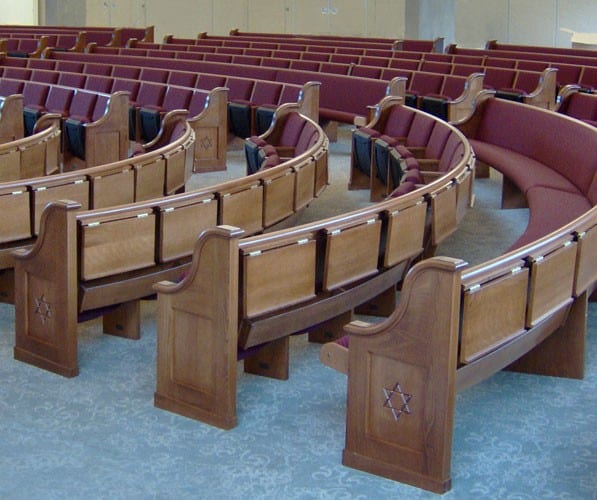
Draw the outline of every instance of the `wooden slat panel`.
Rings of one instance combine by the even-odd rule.
[[[466,290],[463,294],[460,358],[461,363],[469,363],[524,332],[529,274],[528,268],[523,268],[517,271],[480,286]]]
[[[597,226],[593,226],[590,230],[579,236],[577,244],[578,248],[578,252],[575,275],[574,294],[576,297],[586,290],[597,278]]]
[[[271,179],[267,179],[264,183],[264,206],[263,223],[266,228],[276,223],[293,214],[294,210],[294,201],[293,201],[295,186],[295,179],[296,175],[290,168],[284,175]]]
[[[531,265],[531,275],[529,295],[529,306],[527,312],[527,327],[533,327],[548,315],[552,314],[559,308],[571,302],[572,298],[577,249],[575,242],[571,242],[541,258],[535,258]]]
[[[46,176],[46,149],[47,143],[44,141],[32,145],[22,150],[21,155],[21,178],[25,179],[29,178]]]
[[[30,217],[29,192],[24,189],[19,191],[15,191],[15,194],[9,193],[0,196],[0,214],[2,214],[2,222],[0,225],[0,243],[29,238],[32,236]]]
[[[80,275],[82,280],[88,280],[155,265],[155,226],[156,218],[154,214],[145,211],[145,215],[137,217],[131,217],[109,221],[103,221],[97,225],[92,222],[81,227]]]
[[[135,194],[135,201],[141,201],[161,197],[164,195],[166,162],[163,158],[148,164],[135,166],[135,177],[136,181]]]
[[[11,181],[20,179],[20,152],[17,148],[0,155],[0,181]]]
[[[39,187],[33,190],[32,194],[33,198],[34,216],[34,234],[38,234],[42,211],[47,204],[51,201],[63,199],[75,201],[80,203],[83,211],[89,208],[89,181],[81,179],[67,184],[53,185],[49,185],[45,187]]]
[[[381,220],[375,220],[370,223],[365,223],[345,229],[339,232],[332,231],[328,234],[324,267],[323,286],[325,290],[332,290],[346,284],[377,273],[378,258],[381,229]]]
[[[315,161],[310,161],[310,162],[299,167],[296,174],[295,197],[295,212],[303,208],[311,202],[314,196],[315,182]]]
[[[94,209],[114,206],[118,205],[131,203],[134,201],[135,181],[134,169],[128,167],[118,172],[114,172],[107,175],[98,176],[91,179],[92,191],[92,205]]]
[[[421,203],[397,212],[392,212],[388,217],[388,223],[387,236],[385,244],[384,259],[384,267],[391,267],[406,259],[418,255],[423,249],[423,242],[425,231],[425,226],[427,207],[427,203],[421,202]]]
[[[212,197],[198,202],[182,206],[167,208],[159,211],[158,250],[158,262],[164,262],[192,254],[195,242],[203,230],[217,225],[217,203]]]
[[[219,202],[219,224],[227,225],[241,228],[248,234],[253,234],[263,229],[263,187],[258,185],[253,185],[251,188],[232,193],[228,193],[221,195]]]
[[[433,195],[431,200],[432,220],[432,228],[431,239],[433,245],[438,245],[456,230],[457,222],[456,216],[457,210],[457,191],[454,186],[450,186],[449,188]]]
[[[316,258],[316,240],[310,240],[306,242],[297,243],[261,252],[254,251],[244,256],[243,261],[243,286],[242,311],[243,317],[252,317],[295,304],[309,299],[315,296]]]

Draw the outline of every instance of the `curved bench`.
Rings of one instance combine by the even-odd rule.
[[[59,115],[52,114],[47,116],[46,119],[37,124],[33,134],[27,137],[22,136],[23,129],[22,96],[15,95],[5,98],[0,122],[2,127],[8,129],[7,133],[8,137],[18,133],[21,137],[0,144],[0,182],[15,181],[32,177],[49,175],[58,171],[61,165],[60,143],[61,137],[61,124]]]
[[[77,375],[77,320],[84,320],[95,315],[103,315],[105,332],[133,338],[139,337],[139,300],[152,294],[152,284],[162,279],[177,279],[188,268],[196,236],[205,229],[220,224],[233,224],[242,228],[249,234],[260,232],[301,209],[315,197],[317,187],[316,172],[327,169],[327,138],[318,125],[303,116],[318,132],[317,140],[302,154],[266,171],[206,188],[161,198],[161,193],[155,193],[153,199],[105,209],[81,210],[81,203],[66,201],[50,203],[41,216],[39,235],[32,248],[14,252],[15,264],[15,305],[17,317],[15,358],[66,376]],[[285,112],[297,112],[301,105],[284,107]],[[42,303],[41,309],[34,304]]]
[[[76,201],[87,209],[108,207],[173,194],[183,189],[191,173],[194,135],[190,127],[179,129],[186,121],[186,112],[180,111],[168,115],[165,120],[165,127],[155,144],[150,145],[132,158],[82,170],[26,179],[18,181],[0,183],[0,206],[4,219],[0,232],[0,300],[9,302],[13,300],[13,279],[11,270],[14,264],[11,254],[15,249],[30,247],[39,233],[43,208],[47,203],[66,198]],[[58,124],[54,124],[54,129],[59,136]]]
[[[355,322],[345,327],[348,338],[324,345],[321,352],[322,362],[348,375],[346,441],[343,464],[439,493],[451,489],[450,468],[455,393],[481,381],[504,368],[545,375],[582,378],[584,369],[584,341],[587,323],[587,303],[597,284],[597,209],[594,199],[597,159],[588,145],[597,143],[597,128],[552,112],[488,97],[462,129],[471,136],[477,157],[513,176],[528,198],[532,221],[523,236],[507,254],[472,267],[457,259],[432,258],[415,265],[405,280],[398,306],[388,320],[377,325]],[[582,199],[578,205],[568,201]]]
[[[522,236],[513,244],[512,249],[521,246],[549,233],[586,212],[597,203],[597,157],[589,145],[595,142],[595,128],[591,126],[555,113],[494,98],[487,93],[479,103],[474,118],[458,126],[469,139],[479,162],[493,167],[504,175],[502,197],[503,208],[529,206],[531,214],[529,225]]]
[[[412,262],[451,233],[462,213],[459,207],[467,206],[470,198],[473,161],[472,151],[463,135],[448,124],[432,117],[459,137],[463,148],[462,158],[450,171],[404,196],[389,199],[365,208],[313,223],[241,239],[242,233],[237,228],[226,226],[204,232],[196,242],[191,269],[179,283],[166,282],[155,285],[158,296],[158,376],[155,398],[155,405],[226,429],[236,425],[236,368],[238,359],[243,359],[246,372],[284,379],[288,377],[288,339],[291,334],[308,331],[310,339],[321,342],[334,337],[341,326],[350,320],[355,309],[383,314],[389,313],[394,306],[396,286]],[[188,349],[188,345],[211,346],[207,348]],[[269,173],[280,167],[272,167],[257,172]],[[219,282],[216,293],[212,286],[212,282]]]

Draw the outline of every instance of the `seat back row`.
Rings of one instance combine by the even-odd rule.
[[[154,26],[149,26],[144,28],[132,27],[122,27],[116,28],[95,26],[52,26],[0,25],[0,37],[37,38],[44,36],[49,38],[49,46],[64,49],[70,49],[83,50],[86,44],[91,42],[111,46],[125,46],[130,39],[135,39],[152,42],[154,38]],[[76,43],[71,44],[72,40]]]
[[[27,60],[34,69],[10,65],[15,59],[7,57],[3,62],[10,66],[1,66],[2,75],[36,81],[25,82],[26,89],[58,83],[65,87],[86,89],[90,92],[127,92],[129,96],[130,112],[130,119],[117,123],[121,126],[128,123],[126,137],[123,141],[125,154],[127,150],[129,136],[141,140],[139,121],[139,109],[143,106],[154,107],[153,112],[157,112],[158,120],[149,121],[153,126],[153,133],[145,137],[146,141],[152,139],[159,128],[159,120],[166,111],[184,108],[189,110],[191,123],[198,137],[195,147],[195,171],[204,171],[225,168],[226,151],[227,105],[227,89],[217,88],[220,81],[208,77],[208,81],[204,86],[210,90],[185,86],[189,82],[188,75],[197,80],[197,75],[179,73],[169,78],[170,87],[165,83],[155,83],[151,81],[152,76],[156,79],[158,71],[148,69],[143,77],[150,81],[144,82],[138,81],[140,70],[136,68],[123,68],[115,73],[123,77],[103,76],[94,72],[96,68],[78,64],[61,66],[53,63],[54,69],[38,69],[34,61],[43,62],[47,60]],[[113,161],[105,158],[96,158],[96,164]],[[310,100],[313,90],[305,94]],[[159,81],[167,77],[170,73],[166,73]],[[86,153],[85,161],[91,165]],[[99,99],[95,109],[102,104]],[[88,69],[90,74],[80,73]],[[114,149],[104,151],[109,153]]]
[[[20,120],[24,120],[25,136],[32,134],[39,119],[47,113],[58,115],[63,122],[60,126],[64,133],[62,144],[63,160],[64,165],[69,165],[69,155],[77,155],[84,161],[86,166],[92,166],[126,158],[128,154],[128,128],[127,124],[128,96],[122,92],[107,94],[81,89],[28,81],[16,80],[0,77],[0,95],[23,94],[23,112]],[[68,121],[72,124],[85,124],[84,129],[69,130]]]
[[[154,193],[152,200],[112,208],[81,211],[81,203],[73,201],[50,204],[42,216],[39,235],[32,249],[16,256],[16,291],[15,304],[20,316],[15,354],[18,358],[71,377],[77,373],[76,321],[96,311],[105,312],[105,327],[107,331],[124,335],[139,331],[139,317],[130,306],[152,293],[151,284],[160,279],[176,279],[188,266],[195,239],[204,229],[220,224],[231,224],[241,227],[249,234],[262,231],[265,227],[279,222],[306,205],[324,188],[327,177],[327,139],[318,125],[303,117],[318,130],[317,140],[305,153],[265,172],[190,192],[159,198],[162,193]],[[31,293],[35,288],[19,289],[19,283],[48,283],[44,295],[48,303],[65,305],[56,310],[49,323],[40,324],[30,315]],[[42,330],[55,340],[56,350],[51,354],[35,340]],[[124,304],[110,313],[107,308]],[[151,176],[159,164],[146,173]]]
[[[30,79],[106,92],[121,90],[129,90],[132,103],[141,102],[137,99],[142,83],[146,82],[146,87],[157,88],[152,83],[187,88],[187,90],[153,92],[152,97],[148,102],[149,96],[144,97],[143,107],[153,109],[154,113],[165,110],[182,108],[188,106],[191,116],[196,116],[203,108],[206,100],[199,95],[216,87],[228,87],[229,103],[234,103],[234,110],[230,109],[228,115],[229,130],[239,137],[245,137],[257,132],[261,133],[267,129],[274,108],[285,102],[296,102],[302,96],[303,112],[314,117],[313,110],[317,105],[317,98],[313,85],[300,85],[292,83],[264,81],[240,77],[212,74],[200,74],[187,70],[183,71],[137,66],[126,66],[58,61],[50,59],[28,60],[25,67],[13,66],[15,59],[8,58],[4,61],[7,66],[1,67],[2,75],[14,78]],[[207,165],[209,155],[202,151],[201,168],[224,167],[225,151],[216,157],[221,164]],[[269,112],[263,123],[255,122],[255,111],[257,107],[268,108]],[[217,136],[225,138],[226,124],[222,123],[222,133]],[[132,124],[139,125],[136,116]],[[153,129],[158,129],[155,118]],[[138,125],[134,130],[143,132]],[[220,149],[221,138],[216,143]],[[190,90],[194,91],[189,99]]]
[[[110,56],[98,54],[63,53],[47,54],[56,60],[71,61],[82,63],[94,63],[154,68],[234,76],[302,85],[310,81],[321,81],[319,100],[320,117],[324,119],[352,123],[356,117],[367,115],[367,107],[373,102],[378,102],[385,94],[394,92],[394,82],[388,82],[363,78],[314,72],[231,64],[184,60],[175,60],[152,58],[137,58],[129,56]]]

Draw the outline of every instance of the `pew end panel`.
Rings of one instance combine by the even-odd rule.
[[[434,258],[413,266],[404,283],[401,299],[395,312],[381,324],[364,328],[353,322],[345,328],[349,334],[346,442],[343,454],[343,464],[355,468],[403,482],[438,493],[443,493],[451,487],[450,470],[456,371],[456,351],[458,340],[459,270],[465,263],[454,259]],[[428,314],[429,310],[434,310],[435,314]]]
[[[236,426],[236,386],[238,303],[238,240],[243,232],[237,228],[222,226],[205,231],[195,243],[193,263],[187,275],[180,283],[160,282],[153,287],[158,294],[158,311],[157,383],[154,400],[155,406],[226,429]]]
[[[66,377],[73,377],[78,374],[77,351],[77,266],[76,211],[81,207],[77,202],[59,201],[49,205],[42,215],[43,229],[31,250],[19,250],[14,252],[15,266],[15,311],[16,323],[14,358]]]
[[[195,133],[196,139],[194,151],[194,160],[193,169],[195,173],[226,170],[226,159],[228,124],[228,89],[224,87],[218,87],[211,90],[207,97],[205,106],[200,113],[188,119]]]
[[[129,143],[128,115],[129,111],[129,92],[119,91],[111,94],[104,115],[96,121],[83,124],[85,136],[85,163],[87,167],[105,164],[122,160],[128,157]]]

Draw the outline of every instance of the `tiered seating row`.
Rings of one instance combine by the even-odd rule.
[[[206,47],[217,52],[196,52],[191,49],[207,49],[191,45],[155,44],[135,44],[142,47],[155,47],[155,49],[107,48],[94,49],[93,53],[112,53],[152,57],[197,60],[230,64],[242,64],[362,77],[387,81],[399,76],[407,80],[404,92],[408,104],[430,112],[450,121],[457,119],[459,114],[451,109],[466,109],[464,116],[470,115],[470,103],[479,85],[499,91],[501,96],[522,101],[545,108],[554,108],[556,104],[556,70],[545,65],[531,70],[476,65],[436,61],[443,54],[405,53],[409,58],[362,56],[315,52],[283,51],[229,47]],[[483,82],[475,80],[468,75],[484,73]],[[573,67],[577,77],[582,68]],[[446,55],[449,60],[453,57]]]
[[[597,142],[597,128],[555,113],[486,96],[473,117],[460,127],[472,141],[478,158],[503,171],[526,196],[530,209],[530,221],[524,236],[504,255],[468,269],[463,261],[444,258],[429,259],[416,265],[405,279],[398,307],[388,320],[375,326],[356,321],[344,329],[349,337],[322,347],[321,360],[348,375],[346,435],[343,464],[440,493],[451,488],[450,465],[455,393],[481,381],[504,368],[545,375],[582,378],[584,367],[584,341],[588,298],[594,291],[597,278],[597,158],[584,146]]]
[[[126,27],[121,28],[101,27],[36,26],[18,25],[0,25],[0,39],[41,39],[45,39],[44,46],[52,47],[60,50],[83,51],[88,43],[94,43],[104,46],[125,46],[131,39],[153,42],[154,34],[154,26],[144,28]],[[20,52],[22,56],[39,57],[39,53],[31,54],[31,45],[26,44]]]
[[[469,201],[472,187],[472,151],[462,135],[445,122],[431,118],[459,139],[464,151],[460,160],[449,173],[405,196],[391,199],[364,209],[314,223],[242,239],[238,229],[222,227],[205,233],[197,241],[191,269],[180,283],[160,283],[155,286],[158,293],[158,377],[155,401],[157,406],[225,428],[236,425],[236,359],[245,359],[245,371],[278,378],[288,378],[288,338],[291,333],[309,331],[310,339],[322,341],[352,317],[352,312],[358,305],[370,303],[362,308],[385,315],[393,308],[396,286],[412,260],[429,251],[452,232]],[[282,149],[286,130],[269,134],[270,143]],[[208,345],[214,348],[190,350],[182,345]],[[210,284],[214,279],[221,285],[215,295]],[[265,173],[280,167],[258,170]]]
[[[45,120],[39,123],[33,134],[27,137],[23,137],[23,115],[22,96],[16,95],[9,96],[0,98],[0,136],[2,140],[0,144],[0,182],[10,181],[48,175],[58,171],[61,166],[60,144],[61,128],[60,117],[56,115],[47,116]],[[6,221],[7,214],[3,213],[4,221]]]
[[[24,92],[27,106],[29,99],[49,97],[49,92],[41,92],[40,88],[82,88],[77,93],[84,94],[83,90],[99,95],[95,108],[87,120],[105,110],[105,98],[100,95],[105,92],[116,94],[127,92],[128,101],[123,110],[126,116],[112,123],[114,130],[118,130],[121,142],[111,147],[96,148],[90,153],[89,147],[79,148],[80,154],[84,149],[85,163],[91,166],[127,157],[129,136],[146,142],[153,139],[159,129],[160,121],[165,112],[183,108],[191,112],[189,120],[198,138],[195,148],[195,171],[201,171],[225,168],[227,136],[227,89],[206,85],[214,90],[208,90],[174,85],[176,76],[172,75],[171,84],[152,82],[150,77],[156,74],[149,70],[142,76],[139,69],[131,71],[123,67],[121,72],[115,72],[119,77],[104,76],[96,73],[104,68],[112,70],[112,66],[73,64],[61,65],[51,60],[54,69],[36,69],[45,60],[28,59],[26,67],[2,66],[2,83],[14,85],[12,89],[5,88],[4,93]],[[144,137],[136,137],[136,131],[140,130],[139,108],[147,107],[146,123],[152,130]],[[53,108],[66,116],[71,102],[65,100],[62,109]],[[85,142],[89,143],[89,131],[93,126],[88,122],[85,126]],[[85,113],[77,112],[77,122],[84,122]],[[162,72],[159,76],[163,79],[170,78],[170,72]],[[7,58],[2,62],[10,64],[20,59]],[[22,87],[14,77],[33,81],[21,83]],[[73,72],[67,70],[89,71],[89,74]],[[132,114],[128,117],[130,103]],[[140,82],[137,78],[149,80]],[[180,84],[187,83],[181,78]],[[115,158],[114,153],[121,153]]]
[[[195,138],[192,129],[186,123],[186,112],[168,114],[162,132],[155,143],[144,149],[132,158],[82,170],[37,177],[30,176],[26,179],[0,183],[0,204],[4,222],[0,232],[0,270],[12,269],[14,263],[10,253],[15,249],[30,246],[39,233],[43,209],[48,202],[63,199],[74,200],[86,209],[96,209],[135,202],[173,194],[183,189],[191,174],[193,145]],[[49,143],[52,137],[56,156],[59,148],[56,139],[60,133],[58,116],[50,115],[54,119],[52,126],[36,135],[44,133],[48,136],[45,140]],[[3,301],[12,296],[12,277],[2,273],[1,296]],[[24,156],[32,156],[26,148],[20,153]]]
[[[147,201],[105,209],[81,210],[83,203],[67,201],[50,204],[42,215],[38,237],[31,250],[15,253],[15,303],[18,320],[15,354],[17,358],[66,376],[77,375],[77,320],[104,313],[104,327],[107,332],[132,337],[139,336],[138,300],[152,294],[151,285],[161,279],[176,279],[187,269],[197,235],[207,228],[220,224],[235,225],[252,234],[280,221],[307,205],[325,186],[327,178],[327,139],[317,124],[304,116],[300,117],[317,131],[317,138],[305,152],[267,171],[207,188],[162,198],[156,193]],[[52,309],[51,317],[41,319],[32,308],[42,293],[44,303]],[[281,107],[283,113],[297,113],[299,105]],[[161,165],[155,164],[146,175],[154,175]],[[212,290],[218,294],[219,285]],[[216,260],[225,258],[222,253]],[[278,123],[285,122],[280,116]]]
[[[379,101],[383,96],[394,91],[395,83],[341,75],[244,65],[236,65],[214,62],[151,58],[127,56],[111,56],[99,54],[59,53],[52,53],[50,57],[58,61],[80,63],[95,63],[111,65],[142,67],[149,67],[172,70],[233,76],[301,85],[311,81],[321,82],[319,101],[321,119],[352,123],[356,117],[367,116],[370,103]]]

